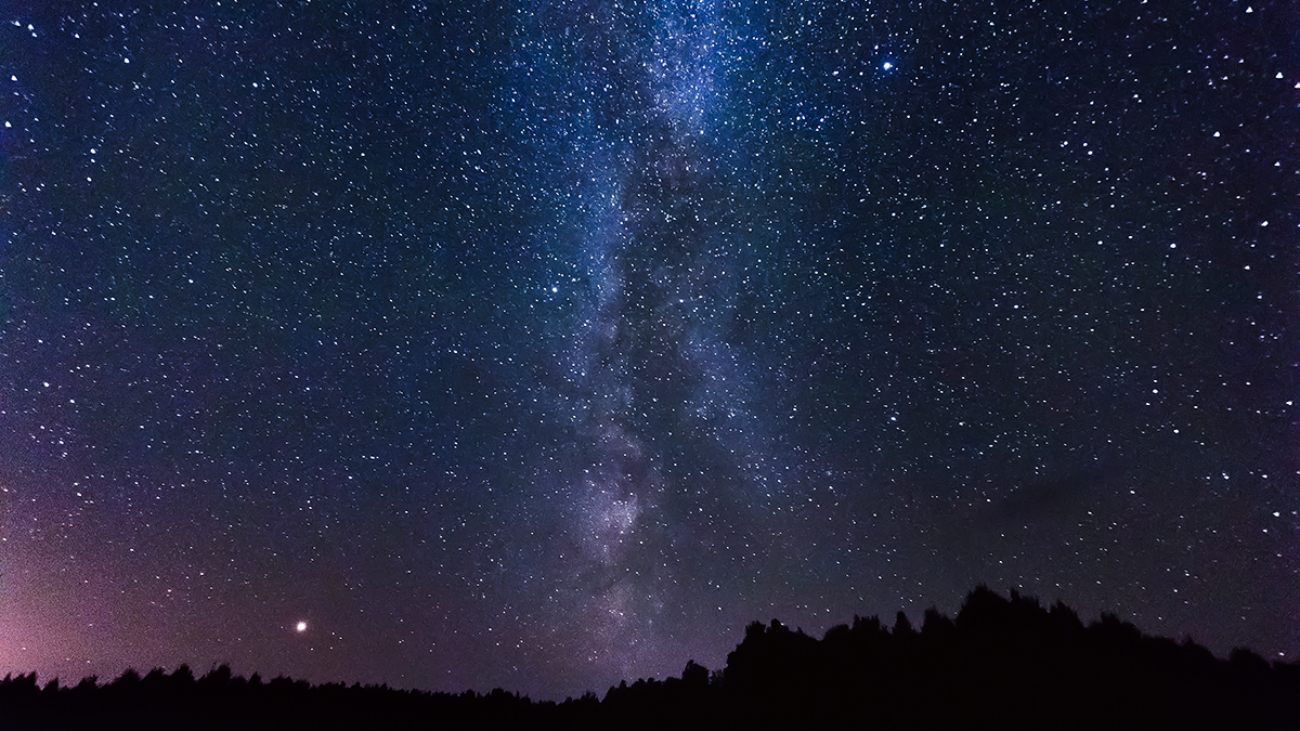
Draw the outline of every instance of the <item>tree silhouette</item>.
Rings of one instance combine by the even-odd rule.
[[[775,621],[750,624],[723,669],[713,672],[689,659],[679,677],[623,681],[599,698],[592,692],[560,703],[536,702],[503,689],[455,694],[400,691],[383,686],[313,685],[286,677],[235,676],[227,665],[214,666],[200,678],[185,664],[169,673],[158,667],[143,676],[131,668],[103,686],[93,676],[70,686],[53,679],[39,686],[35,672],[0,679],[0,729],[7,731],[82,729],[386,729],[432,727],[443,729],[730,729],[847,728],[897,729],[990,726],[1013,729],[1300,729],[1300,665],[1269,661],[1242,647],[1220,660],[1195,642],[1147,636],[1112,613],[1086,626],[1075,612],[1059,602],[1046,609],[1035,598],[1000,594],[981,586],[970,592],[954,619],[927,609],[918,631],[901,611],[890,629],[874,616],[831,627],[820,640]]]

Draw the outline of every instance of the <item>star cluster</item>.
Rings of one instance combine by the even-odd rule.
[[[1300,67],[1289,3],[1115,1],[1054,8],[993,0],[959,4],[608,0],[477,3],[232,2],[12,3],[0,19],[0,651],[0,670],[62,677],[227,662],[238,672],[447,690],[506,688],[557,700],[635,677],[676,675],[689,658],[717,668],[750,621],[777,618],[815,633],[858,615],[952,609],[979,582],[1130,618],[1147,631],[1294,660],[1300,647],[1296,408]]]

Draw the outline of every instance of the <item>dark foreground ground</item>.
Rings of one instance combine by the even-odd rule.
[[[33,673],[0,681],[0,731],[75,729],[710,729],[1180,729],[1300,729],[1300,665],[1269,662],[1243,649],[1222,660],[1194,643],[1147,636],[1111,615],[1085,627],[1075,612],[1060,604],[1048,608],[1013,593],[1009,599],[982,587],[972,592],[954,620],[931,609],[917,630],[901,612],[891,628],[873,617],[834,627],[820,640],[777,623],[752,623],[722,670],[712,672],[690,661],[680,677],[619,684],[600,698],[592,694],[558,703],[538,702],[501,690],[455,694],[400,691],[381,686],[311,685],[285,678],[236,677],[223,665],[198,678],[186,665],[169,674],[157,669],[143,676],[131,670],[103,686],[92,678],[66,688],[53,680],[42,687]]]

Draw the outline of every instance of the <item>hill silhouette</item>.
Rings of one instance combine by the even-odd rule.
[[[537,702],[500,689],[456,694],[397,690],[381,686],[306,683],[285,678],[237,677],[224,665],[198,677],[185,665],[169,674],[158,668],[142,676],[131,669],[105,685],[90,677],[71,687],[54,680],[41,686],[33,672],[0,680],[0,729],[22,731],[28,729],[549,729],[933,729],[1300,729],[1300,664],[1267,661],[1249,650],[1238,649],[1222,660],[1195,643],[1149,636],[1111,614],[1086,626],[1074,611],[1059,603],[1048,608],[1013,591],[1008,598],[981,586],[970,593],[954,620],[932,609],[925,613],[919,629],[900,611],[891,627],[872,616],[834,627],[820,640],[778,623],[751,623],[723,669],[713,672],[690,660],[680,677],[619,683],[601,699],[592,693],[562,702]]]

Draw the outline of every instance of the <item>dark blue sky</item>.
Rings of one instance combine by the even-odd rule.
[[[1295,10],[1288,2],[1103,2],[1056,10],[1009,3],[519,2],[515,3],[175,2],[7,3],[0,13],[0,672],[36,670],[47,678],[229,662],[236,671],[455,691],[498,686],[555,699],[638,677],[677,674],[689,658],[719,668],[749,621],[776,618],[814,633],[860,615],[953,608],[976,583],[1067,601],[1088,618],[1112,610],[1151,632],[1294,659],[1300,651],[1296,336],[1300,73]]]

